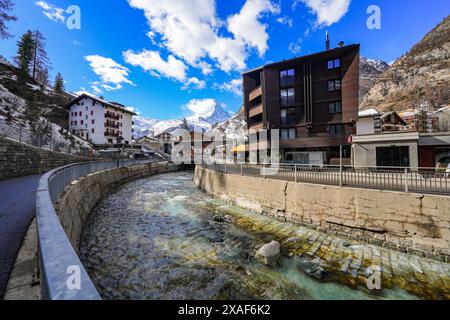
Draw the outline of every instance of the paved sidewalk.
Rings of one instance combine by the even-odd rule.
[[[0,181],[0,300],[4,297],[9,278],[19,251],[28,228],[35,215],[36,193],[40,175],[35,175],[12,179],[4,181]]]

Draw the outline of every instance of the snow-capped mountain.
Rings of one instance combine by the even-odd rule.
[[[183,127],[183,120],[181,119],[164,120],[148,119],[137,116],[134,119],[134,129],[135,137],[152,136],[152,135],[156,136],[167,132],[171,132],[182,127]],[[186,118],[191,130],[192,129],[200,129],[206,131],[212,129],[214,125],[228,120],[233,114],[218,104],[214,107]]]
[[[360,100],[362,100],[367,93],[368,93],[375,83],[384,72],[389,69],[389,65],[385,62],[381,60],[372,59],[361,57],[360,62]]]

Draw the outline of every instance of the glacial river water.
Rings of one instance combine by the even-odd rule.
[[[322,281],[308,275],[299,268],[299,257],[284,253],[279,266],[275,268],[266,267],[254,259],[256,249],[276,238],[271,232],[235,222],[241,217],[264,224],[269,218],[227,204],[205,194],[193,185],[193,173],[177,172],[141,179],[125,185],[98,205],[93,212],[83,231],[81,250],[82,261],[103,298],[110,299],[339,299],[415,299],[416,297],[399,288],[391,288],[373,292],[362,286],[349,286],[332,275]],[[225,222],[216,222],[218,216],[225,217]]]

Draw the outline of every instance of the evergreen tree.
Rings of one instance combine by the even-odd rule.
[[[10,0],[0,0],[0,38],[2,39],[6,39],[10,37],[11,36],[7,31],[7,29],[6,22],[18,20],[15,16],[10,15],[9,12],[13,9],[14,3]]]
[[[20,39],[18,43],[18,54],[15,60],[18,66],[20,73],[21,80],[25,80],[29,77],[30,73],[30,67],[32,63],[34,55],[35,48],[35,44],[33,38],[33,34],[31,31],[27,31]]]
[[[183,119],[182,129],[184,129],[190,131],[190,126],[186,118]]]
[[[55,79],[54,88],[54,89],[56,93],[61,94],[63,93],[65,89],[64,85],[64,81],[62,75],[59,73],[58,72]]]
[[[50,64],[45,47],[45,43],[46,39],[45,38],[40,31],[37,30],[33,32],[33,40],[35,45],[34,50],[32,65],[31,71],[31,75],[34,80],[46,86],[48,82],[48,75]]]

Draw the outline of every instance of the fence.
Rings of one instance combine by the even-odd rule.
[[[306,165],[280,164],[278,168],[263,165],[249,164],[215,164],[204,167],[224,173],[246,176],[262,177],[268,179],[273,179],[318,184],[383,190],[437,194],[450,195],[450,172],[439,172],[434,168],[411,168],[389,167],[356,168],[351,166],[320,166],[316,167]]]
[[[90,162],[70,165],[53,170],[43,176],[39,182],[36,205],[36,211],[38,230],[39,259],[40,263],[39,267],[41,275],[41,294],[43,299],[60,300],[81,300],[100,299],[99,294],[90,279],[66,235],[64,230],[60,223],[54,208],[54,204],[59,196],[69,184],[79,178],[95,172],[118,167],[116,161],[104,161],[102,162]],[[67,282],[73,272],[74,277],[78,277],[80,283],[78,283],[80,290],[71,290],[68,286]],[[134,160],[128,160],[121,163],[121,166],[131,166],[135,165],[156,162],[153,160],[146,160],[142,161]],[[77,286],[76,278],[73,284]],[[73,269],[67,269],[68,266]]]
[[[87,157],[91,156],[89,153],[87,148],[74,148],[73,145],[66,142],[59,141],[55,141],[51,135],[42,134],[34,131],[29,130],[17,125],[11,124],[5,121],[0,119],[0,136],[7,137],[11,139],[15,140],[21,143],[25,143],[34,146],[46,149],[53,151],[64,152],[62,153],[77,155]]]

